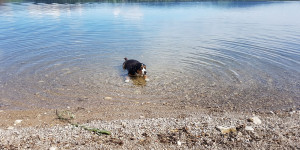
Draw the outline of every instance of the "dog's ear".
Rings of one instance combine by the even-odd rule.
[[[139,74],[143,73],[141,72],[142,68],[141,70],[142,64],[141,63],[137,63],[134,67],[135,72]]]
[[[135,70],[138,71],[136,70],[141,70],[142,64],[141,63],[137,63],[135,66]]]

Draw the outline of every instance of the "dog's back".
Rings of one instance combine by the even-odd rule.
[[[141,64],[139,61],[135,60],[128,60],[127,58],[123,58],[125,59],[125,62],[123,64],[123,69],[127,69],[127,70],[134,66],[139,65],[137,64]]]
[[[141,67],[141,63],[139,61],[131,59],[132,60],[128,60],[125,56],[124,60],[125,58],[125,62],[123,64],[123,69],[129,70],[128,71],[128,73],[132,75],[135,75],[136,74],[136,70]]]

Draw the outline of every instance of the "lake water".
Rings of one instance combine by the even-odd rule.
[[[73,106],[81,106],[90,107],[105,104],[121,105],[127,102],[146,102],[162,104],[175,103],[186,105],[198,105],[204,107],[222,107],[234,110],[271,110],[275,109],[300,108],[300,2],[167,2],[115,3],[93,2],[77,3],[73,1],[0,2],[0,109],[17,109],[50,108]],[[139,79],[134,79],[129,83],[123,83],[127,72],[122,69],[123,57],[131,59],[136,59],[146,64],[150,81],[146,83]],[[102,99],[107,96],[112,97],[111,101]]]

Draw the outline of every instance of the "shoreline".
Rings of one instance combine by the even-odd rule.
[[[244,148],[251,149],[261,148],[274,149],[295,149],[300,148],[296,143],[300,143],[300,110],[268,112],[240,112],[228,111],[217,108],[208,108],[204,109],[196,106],[177,106],[146,103],[144,104],[126,105],[114,107],[110,106],[100,106],[96,108],[78,108],[57,109],[60,114],[67,112],[65,117],[75,117],[67,121],[59,120],[54,109],[26,110],[19,111],[13,110],[3,110],[0,112],[1,116],[0,135],[0,149],[78,149],[82,148],[95,149],[159,149],[163,148],[168,149],[236,149]],[[102,130],[107,130],[111,132],[111,135],[98,135],[70,124],[70,122]],[[256,124],[248,120],[253,116],[257,116],[261,120],[261,124]],[[230,128],[227,133],[220,130],[219,127]]]

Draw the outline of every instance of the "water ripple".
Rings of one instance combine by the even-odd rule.
[[[209,105],[220,105],[234,103],[241,105],[239,101],[262,104],[256,108],[265,106],[260,101],[275,101],[279,107],[288,106],[293,107],[299,104],[300,50],[300,34],[299,9],[295,9],[294,3],[267,3],[262,6],[258,3],[240,3],[232,2],[235,7],[230,7],[231,2],[225,5],[207,2],[188,3],[122,3],[118,4],[106,3],[58,4],[28,3],[5,3],[0,5],[0,93],[6,103],[12,103],[4,106],[14,106],[14,102],[28,102],[28,107],[54,107],[65,106],[69,104],[89,105],[97,103],[107,103],[102,100],[102,96],[113,96],[121,102],[139,100],[160,102],[169,101],[182,101],[193,103]],[[123,80],[127,73],[122,68],[123,57],[133,58],[139,60],[147,65],[151,82],[139,86],[132,84],[125,84]],[[285,4],[287,11],[288,17],[278,12],[277,8]],[[280,16],[273,18],[271,12]],[[285,103],[286,98],[291,101]]]

